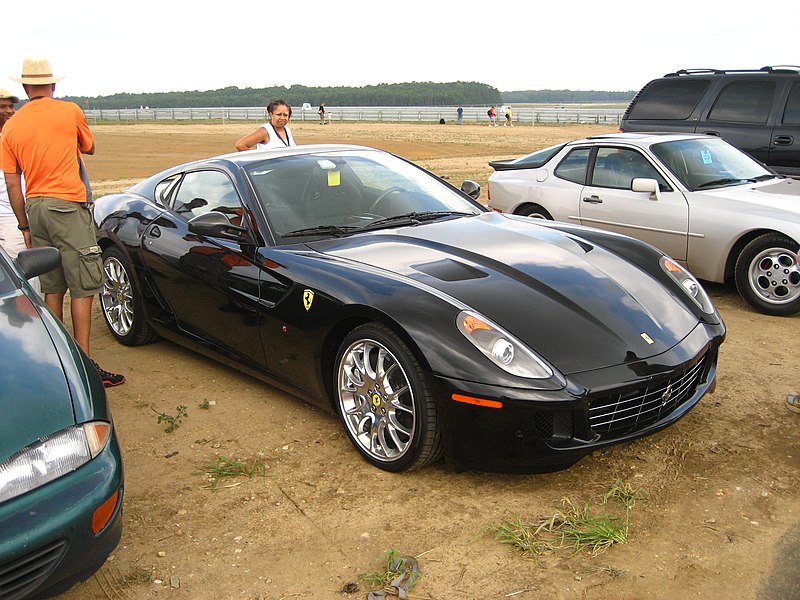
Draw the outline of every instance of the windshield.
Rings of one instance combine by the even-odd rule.
[[[675,175],[685,186],[693,191],[718,187],[743,184],[775,177],[773,173],[746,154],[719,138],[710,137],[663,142],[651,145],[651,150]]]
[[[412,225],[464,214],[473,215],[485,211],[483,207],[429,173],[395,156],[376,150],[351,150],[282,157],[249,165],[246,170],[276,237],[293,244],[299,236],[326,237],[356,233],[365,230],[402,225]]]

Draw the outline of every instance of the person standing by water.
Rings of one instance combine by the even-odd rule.
[[[75,103],[54,99],[56,83],[63,78],[53,76],[49,61],[43,58],[25,58],[21,77],[12,79],[22,84],[30,100],[5,126],[0,144],[0,159],[12,208],[27,246],[54,246],[61,252],[62,266],[41,275],[40,282],[46,305],[60,320],[64,320],[64,300],[68,289],[74,339],[90,358],[90,346],[93,298],[102,288],[104,277],[102,257],[91,212],[92,199],[88,176],[80,154],[95,154],[95,141],[83,112]],[[125,376],[106,371],[92,360],[106,388],[124,383]],[[23,193],[22,176],[26,185]]]
[[[288,124],[292,114],[292,109],[285,100],[274,100],[266,107],[270,116],[270,121],[262,125],[254,132],[241,138],[236,142],[235,146],[238,151],[256,149],[261,150],[296,146],[295,142]]]

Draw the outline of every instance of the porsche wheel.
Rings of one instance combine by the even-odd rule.
[[[380,324],[374,323],[361,326],[352,331],[343,341],[336,360],[335,384],[337,407],[347,433],[351,441],[368,462],[382,469],[395,472],[423,467],[439,458],[442,452],[442,437],[429,378],[405,343],[391,330]]]
[[[119,248],[111,246],[103,254],[103,261],[105,278],[100,298],[104,319],[112,335],[122,344],[132,346],[145,344],[155,339],[156,335],[145,321],[140,290],[137,287],[132,268],[127,258]]]
[[[553,218],[547,210],[537,204],[528,204],[518,209],[517,214],[524,216],[530,216],[528,217],[548,220],[553,220]]]
[[[763,235],[750,242],[743,250],[739,256],[736,264],[735,277],[737,288],[742,296],[748,303],[761,312],[772,315],[785,316],[800,312],[800,267],[797,260],[798,244],[785,236],[773,233]]]

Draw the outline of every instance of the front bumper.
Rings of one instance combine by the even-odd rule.
[[[439,405],[445,426],[445,453],[447,461],[454,466],[498,472],[549,472],[566,468],[597,449],[638,439],[665,428],[681,418],[715,387],[718,349],[724,338],[724,325],[710,329],[700,325],[680,344],[668,352],[648,360],[597,371],[570,375],[566,388],[556,391],[508,389],[438,377],[442,400]],[[499,401],[502,408],[492,408],[452,401],[453,394]]]
[[[45,598],[65,591],[78,582],[87,579],[100,567],[119,542],[122,530],[123,472],[119,446],[113,434],[106,448],[95,458],[71,473],[0,505],[0,598],[7,600],[20,600],[24,598]],[[92,531],[92,518],[96,509],[118,492],[115,508],[109,521],[96,536]]]

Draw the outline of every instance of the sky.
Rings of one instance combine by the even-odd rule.
[[[756,69],[766,65],[800,65],[800,38],[795,31],[800,18],[800,2],[780,0],[740,3],[718,0],[654,2],[572,0],[568,2],[440,0],[334,0],[324,1],[235,0],[212,2],[178,0],[129,2],[89,0],[74,2],[43,0],[36,2],[7,2],[0,23],[0,86],[24,98],[22,86],[9,78],[20,74],[24,57],[48,57],[55,75],[65,79],[57,84],[56,96],[98,96],[115,94],[219,89],[228,86],[259,88],[275,86],[359,86],[418,81],[475,81],[496,87],[500,91],[550,89],[636,91],[651,79],[682,68]]]

